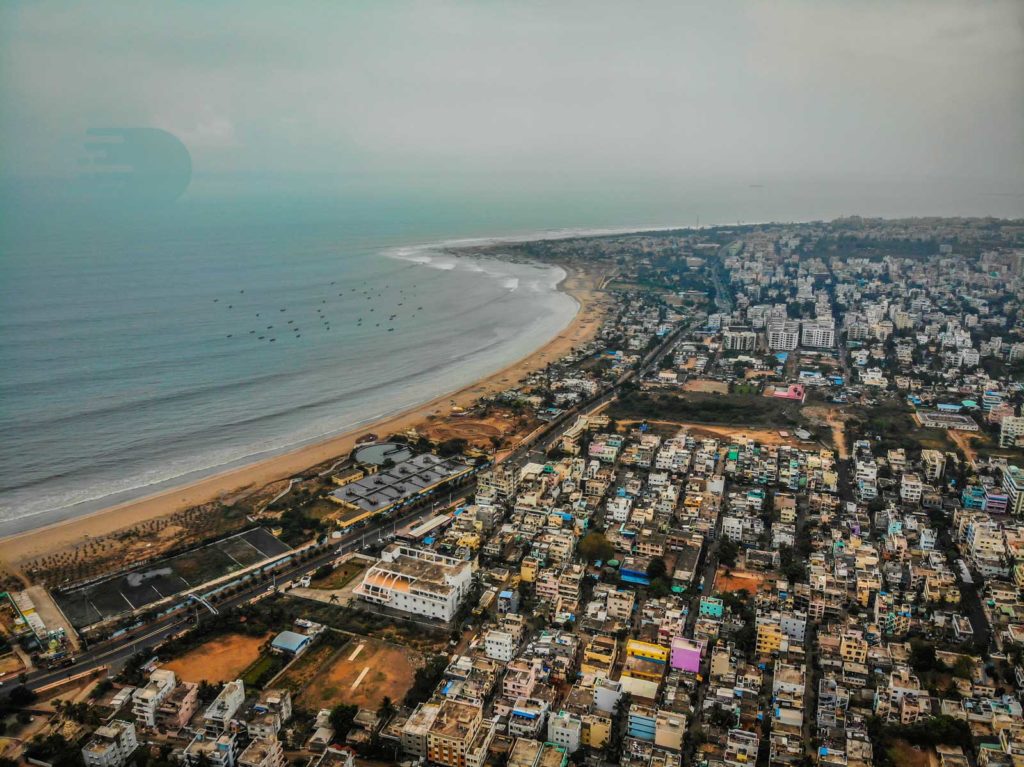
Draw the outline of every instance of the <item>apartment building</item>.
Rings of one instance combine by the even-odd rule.
[[[160,705],[176,686],[177,680],[174,672],[168,669],[157,669],[152,672],[146,685],[136,690],[133,696],[133,715],[136,722],[145,727],[154,727],[156,723],[156,716]]]
[[[440,705],[427,732],[427,757],[429,761],[447,767],[467,767],[467,754],[482,724],[483,718],[482,709],[478,706],[451,700],[444,700]]]
[[[131,722],[120,720],[115,720],[109,724],[97,728],[90,739],[82,749],[82,757],[87,767],[123,767],[138,745],[135,725]]]
[[[1005,468],[1003,472],[1003,488],[1008,497],[1007,512],[1016,515],[1024,514],[1024,470],[1016,466],[1010,465]]]

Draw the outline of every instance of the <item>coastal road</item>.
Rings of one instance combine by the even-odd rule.
[[[102,666],[116,667],[140,651],[151,651],[162,642],[191,625],[195,619],[190,611],[169,616],[150,623],[136,633],[101,642],[77,654],[73,665],[60,669],[40,669],[27,675],[26,686],[37,689]],[[314,572],[320,567],[349,552],[363,549],[382,540],[400,526],[430,510],[418,507],[401,516],[383,520],[337,541],[331,541],[317,554],[307,561],[295,563],[274,574],[277,583],[292,580]],[[239,592],[226,599],[215,603],[218,612],[229,610],[243,604],[273,588],[272,584],[264,580],[245,585]],[[452,503],[459,501],[472,492],[472,486],[464,486],[449,498]]]
[[[136,633],[101,642],[79,653],[73,665],[60,669],[41,669],[27,674],[25,684],[32,689],[38,689],[102,666],[118,666],[138,652],[151,651],[168,638],[188,627],[195,620],[189,612],[156,620]],[[624,385],[636,377],[641,378],[653,369],[670,350],[679,336],[701,322],[699,318],[674,330],[654,349],[646,355],[636,369],[627,371],[608,389],[565,413],[548,424],[529,443],[520,445],[505,460],[521,466],[532,458],[542,456],[560,436],[563,426],[578,415],[594,412],[616,398]],[[294,580],[319,568],[345,553],[362,549],[382,539],[402,524],[429,511],[422,507],[416,507],[400,517],[382,520],[325,547],[323,551],[307,561],[288,566],[274,575],[278,581]],[[218,611],[227,610],[240,605],[267,591],[269,585],[264,581],[246,585],[237,593],[215,605]],[[448,498],[452,502],[470,496],[476,483],[470,483]]]

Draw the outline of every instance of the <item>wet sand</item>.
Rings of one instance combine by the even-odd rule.
[[[468,407],[480,397],[513,387],[524,377],[569,353],[572,348],[593,338],[600,327],[603,305],[599,300],[601,275],[568,270],[560,288],[578,301],[579,309],[570,324],[544,346],[517,362],[456,392],[443,395],[414,408],[297,450],[207,477],[191,484],[167,490],[92,513],[0,539],[0,560],[16,568],[26,561],[73,547],[92,537],[102,536],[226,496],[237,496],[239,492],[256,491],[273,482],[288,478],[309,468],[348,455],[359,437],[370,432],[383,436],[424,424],[430,416],[447,415],[453,406]]]

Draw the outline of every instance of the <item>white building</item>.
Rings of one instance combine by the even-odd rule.
[[[197,734],[185,749],[182,755],[182,762],[189,767],[235,767],[237,755],[237,741],[234,733],[228,732],[212,739],[201,733]]]
[[[99,727],[82,750],[83,759],[87,767],[123,767],[129,757],[138,745],[135,726],[132,722],[116,720],[107,725]]]
[[[283,767],[287,764],[282,745],[276,737],[269,738],[259,738],[252,740],[239,756],[237,764],[241,767]]]
[[[800,340],[800,323],[796,321],[774,321],[767,327],[767,337],[769,349],[773,351],[793,351],[798,347]]]
[[[490,629],[485,636],[485,653],[488,658],[504,662],[508,662],[512,660],[515,655],[517,643],[516,638],[511,632],[495,629]]]
[[[582,719],[565,711],[549,716],[547,741],[565,748],[568,753],[573,753],[579,749],[581,743],[582,727]]]
[[[801,346],[812,348],[829,348],[835,346],[835,329],[833,320],[821,319],[805,321],[801,323]]]
[[[208,735],[215,736],[229,729],[231,721],[244,702],[245,696],[244,683],[238,679],[224,684],[218,695],[205,712],[203,717],[205,730]]]
[[[730,327],[723,332],[722,349],[729,351],[753,351],[756,349],[757,333],[748,328],[736,327]]]
[[[178,682],[174,672],[168,669],[156,669],[151,673],[148,683],[143,687],[136,690],[133,696],[133,715],[137,723],[147,727],[155,727],[157,710],[162,702],[173,690]]]
[[[377,563],[368,570],[354,593],[366,601],[404,612],[450,622],[454,618],[460,602],[469,591],[473,568],[470,562],[399,544],[392,544],[383,550]]]
[[[923,484],[918,474],[906,473],[901,476],[900,494],[901,500],[906,503],[920,503],[923,492]]]
[[[1024,416],[1008,416],[1003,418],[1000,430],[1000,434],[999,443],[1001,448],[1015,447],[1020,440],[1024,439]]]
[[[1008,513],[1020,515],[1024,513],[1024,470],[1012,465],[1006,467],[1003,471],[1003,488],[1009,497],[1007,509]]]

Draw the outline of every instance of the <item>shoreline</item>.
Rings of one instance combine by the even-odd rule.
[[[348,456],[360,436],[370,432],[386,435],[422,425],[432,417],[448,414],[453,406],[465,408],[481,397],[512,387],[527,375],[562,357],[574,347],[591,339],[600,326],[601,309],[598,299],[600,280],[596,274],[573,270],[559,264],[566,274],[556,288],[575,300],[578,308],[571,321],[543,345],[524,357],[488,375],[457,390],[441,394],[421,404],[351,428],[339,434],[272,456],[79,516],[57,521],[2,537],[3,562],[15,569],[33,559],[71,548],[89,539],[104,536],[192,507],[241,493],[255,492],[274,482],[289,478],[314,466]]]

